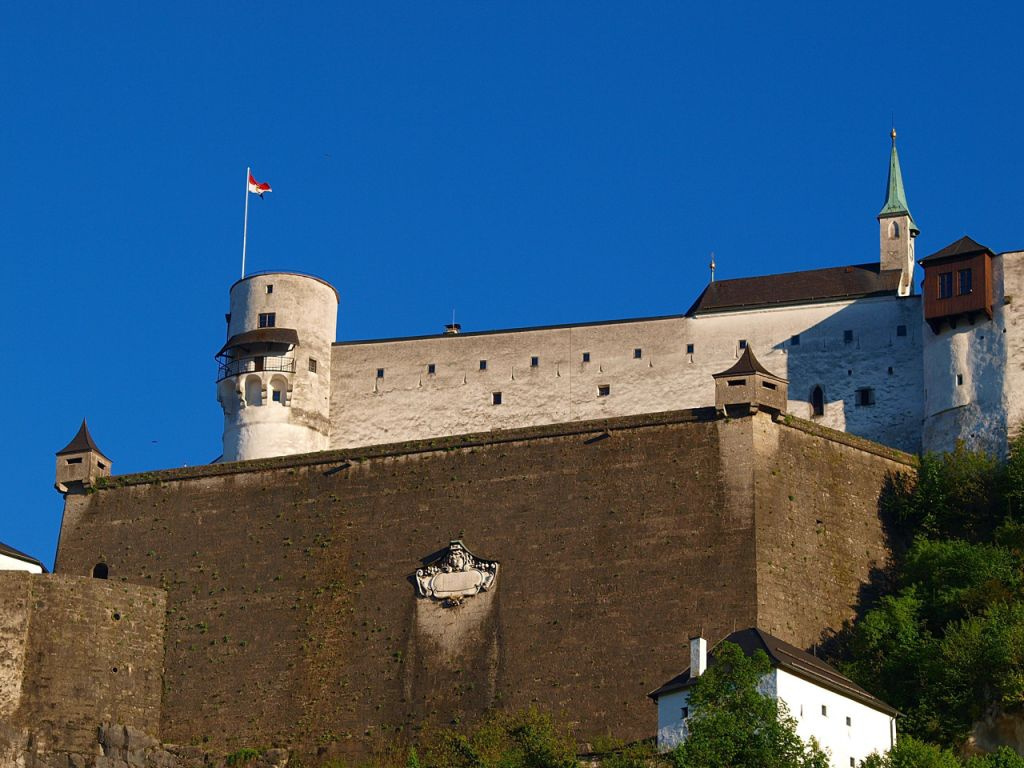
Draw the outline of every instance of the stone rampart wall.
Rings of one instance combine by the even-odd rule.
[[[651,735],[657,718],[645,694],[687,665],[687,637],[701,629],[713,639],[766,619],[777,634],[805,645],[849,616],[868,567],[837,569],[826,587],[800,599],[790,584],[763,580],[774,523],[761,512],[783,506],[796,517],[851,504],[848,523],[827,539],[827,556],[853,563],[885,560],[875,502],[887,472],[906,468],[907,458],[881,448],[861,452],[846,435],[833,445],[820,425],[812,433],[766,419],[712,420],[699,411],[477,436],[114,478],[92,495],[69,497],[56,570],[83,574],[102,558],[116,581],[163,586],[169,594],[161,739],[226,753],[244,746],[293,746],[310,755],[365,751],[368,744],[426,724],[472,720],[488,707],[541,706],[580,723],[583,737],[610,732],[627,739]],[[458,538],[476,555],[501,563],[494,588],[450,609],[416,596],[412,578],[421,561]],[[819,537],[799,536],[771,567],[784,568],[785,558],[807,571],[824,556]],[[820,484],[809,513],[785,497],[804,499]],[[788,531],[781,526],[774,547],[783,548]],[[777,445],[777,461],[770,466],[767,445]],[[785,599],[785,621],[773,605]]]

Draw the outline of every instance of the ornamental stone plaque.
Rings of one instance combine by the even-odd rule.
[[[496,579],[499,563],[476,557],[468,551],[460,540],[454,540],[449,543],[448,547],[426,562],[415,574],[416,591],[420,597],[441,601],[446,607],[460,604],[465,598],[473,596],[492,587]]]

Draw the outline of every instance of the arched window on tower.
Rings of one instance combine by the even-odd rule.
[[[246,379],[245,386],[245,398],[247,406],[258,406],[262,405],[262,382],[260,376],[250,376]]]
[[[897,221],[893,220],[890,224],[889,231],[891,239],[900,239],[900,229],[899,225]]]
[[[275,376],[271,379],[270,386],[270,402],[282,405],[286,405],[287,380],[283,377],[279,376]]]
[[[811,395],[811,413],[812,417],[819,417],[824,415],[825,403],[824,393],[822,388],[820,385],[816,385],[813,389]]]
[[[96,564],[92,570],[92,577],[100,579],[108,579],[109,571],[107,564],[101,562]]]

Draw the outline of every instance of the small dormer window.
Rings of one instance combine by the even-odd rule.
[[[258,322],[259,328],[266,328],[275,327],[276,323],[276,313],[272,312],[267,313],[260,313],[258,317]]]
[[[958,295],[967,295],[973,292],[972,269],[958,269]]]

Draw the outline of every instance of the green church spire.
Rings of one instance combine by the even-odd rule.
[[[879,218],[901,215],[906,215],[909,219],[911,233],[915,235],[920,231],[915,223],[907,205],[902,176],[896,145],[896,131],[893,127],[891,134],[892,142],[886,199],[882,209],[879,214]]]

